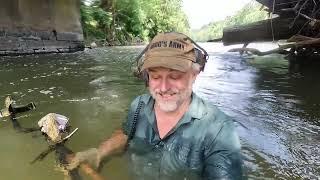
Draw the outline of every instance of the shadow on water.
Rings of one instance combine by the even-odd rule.
[[[263,122],[264,128],[269,130],[267,137],[271,135],[272,139],[278,141],[275,143],[264,138],[263,148],[265,152],[274,156],[272,161],[276,163],[277,173],[276,177],[281,178],[299,178],[316,179],[319,175],[319,170],[318,168],[320,159],[319,155],[320,147],[318,143],[319,139],[319,129],[320,115],[318,111],[320,103],[320,99],[318,95],[320,86],[316,79],[318,72],[316,66],[304,64],[294,66],[300,66],[294,72],[292,69],[292,64],[280,57],[275,56],[257,57],[249,63],[258,70],[256,77],[254,81],[256,92],[255,96],[251,98],[252,107],[250,109],[250,114],[255,115],[258,121]]]
[[[250,179],[318,179],[320,170],[320,147],[319,143],[320,101],[320,85],[317,81],[320,72],[317,66],[291,64],[281,56],[273,55],[263,57],[249,58],[242,57],[235,53],[226,53],[225,49],[213,43],[205,44],[210,55],[205,71],[201,73],[194,85],[194,91],[199,95],[211,101],[234,119],[242,142],[242,150],[246,176]],[[110,135],[115,128],[120,127],[121,122],[125,118],[128,105],[135,96],[145,91],[144,84],[132,76],[131,67],[134,58],[141,51],[143,47],[114,47],[97,49],[71,54],[40,55],[19,57],[0,57],[0,102],[6,95],[12,95],[19,105],[32,101],[36,103],[38,109],[34,112],[25,114],[18,118],[23,127],[31,127],[44,115],[51,112],[63,114],[70,118],[70,122],[73,127],[78,127],[79,131],[74,135],[68,145],[74,152],[97,146],[106,137]],[[54,170],[54,156],[48,156],[45,161],[31,166],[26,164],[40,152],[48,146],[45,142],[39,141],[31,136],[23,136],[15,133],[7,119],[0,119],[0,136],[7,141],[2,141],[0,158],[2,162],[0,166],[1,177],[8,179],[24,179],[28,180],[45,179],[62,179],[63,175],[59,172]],[[123,158],[114,158],[105,165],[101,170],[102,175],[111,179],[131,179],[126,172],[127,164]],[[14,165],[16,170],[11,170]]]

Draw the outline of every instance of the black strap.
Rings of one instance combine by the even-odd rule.
[[[141,109],[144,105],[144,103],[141,99],[141,98],[140,96],[139,100],[135,113],[134,112],[132,123],[130,127],[131,127],[131,128],[128,138],[130,140],[132,139],[135,133],[136,129],[137,122],[139,118],[139,116]]]

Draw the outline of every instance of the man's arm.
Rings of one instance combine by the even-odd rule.
[[[236,134],[234,126],[232,121],[228,119],[223,125],[217,136],[211,143],[206,145],[205,152],[205,165],[203,175],[203,179],[242,179],[242,164],[240,148],[240,142],[237,134]]]
[[[98,155],[100,156],[100,160],[101,159],[108,156],[123,152],[125,149],[127,144],[128,138],[129,137],[125,134],[124,133],[122,129],[118,129],[120,130],[117,130],[112,134],[110,138],[105,141],[101,143],[98,149]]]
[[[132,121],[139,102],[141,97],[137,97],[131,104],[128,114],[127,120],[123,122],[122,127],[121,129],[117,130],[112,134],[110,138],[109,138],[103,142],[102,142],[98,148],[92,148],[85,151],[80,152],[76,153],[75,157],[71,162],[67,168],[69,169],[73,169],[77,167],[82,162],[86,161],[98,167],[100,163],[101,159],[124,151],[128,142],[128,134],[130,134],[135,125]]]
[[[116,130],[111,136],[110,138],[106,140],[97,148],[91,148],[87,150],[79,152],[75,154],[74,158],[71,159],[71,161],[67,167],[67,169],[71,170],[77,167],[83,162],[87,162],[96,167],[98,167],[102,159],[108,156],[110,156],[124,151],[127,143],[128,137],[126,134],[124,134],[123,130]]]

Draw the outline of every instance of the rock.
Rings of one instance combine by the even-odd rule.
[[[97,48],[97,44],[94,42],[93,41],[90,45],[90,47],[91,49],[96,48]]]

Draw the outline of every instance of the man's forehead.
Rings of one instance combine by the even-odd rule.
[[[152,68],[148,68],[147,71],[150,72],[173,72],[182,73],[186,73],[178,70],[162,67],[154,67]]]

